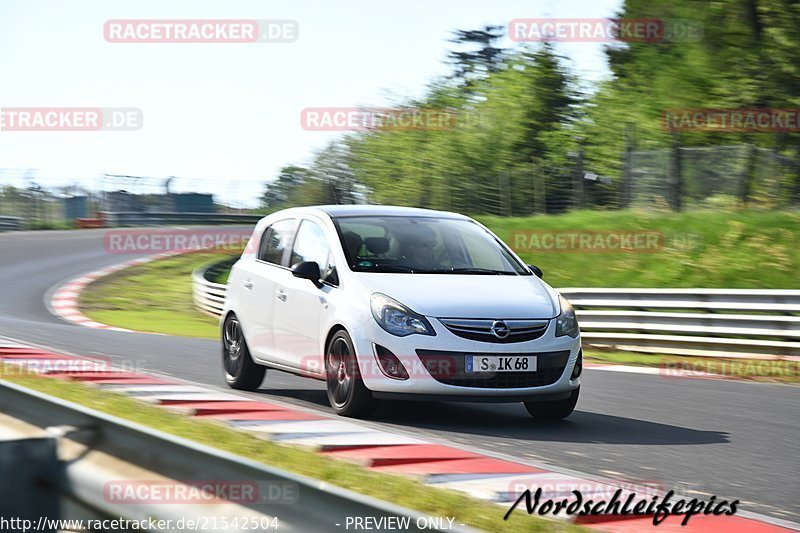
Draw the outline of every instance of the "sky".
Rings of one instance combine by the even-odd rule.
[[[470,0],[368,0],[301,0],[280,2],[267,0],[69,0],[1,0],[0,11],[0,108],[27,107],[139,108],[143,121],[140,129],[128,131],[56,132],[0,131],[0,182],[22,185],[28,168],[43,187],[75,183],[91,188],[116,185],[100,177],[105,173],[144,176],[153,179],[121,187],[136,192],[150,192],[144,184],[177,175],[172,189],[213,193],[223,200],[243,206],[255,206],[266,181],[273,179],[284,165],[305,163],[339,133],[303,130],[300,120],[302,109],[313,107],[379,106],[424,94],[427,83],[448,71],[445,61],[452,31],[493,24],[505,26],[514,18],[588,18],[613,16],[621,8],[621,0]],[[296,21],[300,33],[296,41],[280,43],[109,43],[103,38],[104,23],[122,19],[247,19]],[[588,84],[609,75],[601,43],[559,43],[556,50],[568,57],[575,74]]]

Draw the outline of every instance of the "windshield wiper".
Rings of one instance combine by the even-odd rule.
[[[362,271],[373,271],[420,274],[469,274],[492,275],[516,275],[516,272],[490,269],[475,267],[452,268],[444,269],[427,269],[411,267],[406,265],[394,264],[374,264],[367,270]]]
[[[441,271],[435,270],[423,269],[411,267],[404,265],[385,265],[378,264],[370,266],[367,272],[372,271],[412,273],[423,274],[437,273]]]
[[[516,273],[512,271],[504,271],[500,270],[490,269],[475,267],[466,267],[462,268],[454,268],[443,270],[439,270],[433,271],[439,273],[457,273],[476,274],[499,275],[516,275]]]

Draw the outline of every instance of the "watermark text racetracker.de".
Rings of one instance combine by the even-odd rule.
[[[456,114],[454,110],[446,109],[390,108],[318,107],[311,107],[301,110],[301,127],[307,131],[359,131],[382,130],[453,130],[456,126]]]
[[[398,354],[376,350],[374,357],[365,356],[359,359],[358,367],[352,370],[361,377],[371,379],[385,377],[396,378],[435,381],[441,378],[452,378],[464,373],[464,357],[459,358],[455,356],[447,355],[427,356],[423,362],[416,354]],[[324,375],[326,371],[337,372],[336,368],[326,368],[326,357],[322,355],[309,355],[301,357],[299,367],[301,375],[309,377]],[[476,372],[469,375],[474,379],[490,379],[494,376],[494,372]]]
[[[267,480],[229,480],[212,479],[208,480],[110,480],[105,483],[103,489],[104,500],[109,504],[126,505],[157,504],[161,505],[216,504],[227,502],[243,504],[295,504],[299,499],[299,485],[295,482]]]
[[[106,21],[103,30],[105,40],[110,43],[242,43],[291,43],[299,38],[299,24],[296,20],[272,19],[268,20],[236,19],[120,19]]]
[[[666,234],[660,231],[638,230],[538,230],[526,231],[520,230],[511,232],[510,243],[513,250],[518,253],[567,253],[571,252],[584,253],[656,253],[666,249],[687,251],[701,248],[703,243],[703,234],[683,233]]]
[[[662,112],[662,129],[671,132],[682,131],[715,132],[796,132],[800,131],[800,108],[786,109],[759,108],[743,109],[697,108],[693,109],[667,109]]]
[[[7,131],[21,132],[22,131],[131,131],[141,129],[143,124],[143,114],[141,109],[130,107],[102,108],[97,107],[0,107],[0,132]]]
[[[250,239],[253,230],[249,229],[226,228],[228,229],[153,229],[107,230],[104,235],[104,249],[107,253],[118,254],[130,254],[203,251],[227,251],[247,251],[251,248]]]
[[[738,379],[775,379],[788,378],[795,379],[800,377],[800,362],[793,360],[774,360],[764,359],[760,360],[744,359],[714,359],[693,361],[664,359],[659,366],[661,376],[670,379],[694,379],[698,378],[717,379],[723,378]]]
[[[4,359],[0,367],[0,376],[26,376],[37,375],[103,373],[120,372],[145,373],[151,370],[147,365],[146,361],[135,359],[113,359],[103,356],[93,355],[89,357],[78,357],[66,356],[55,358],[28,358],[24,356]]]
[[[508,23],[508,35],[513,42],[591,42],[595,43],[632,42],[656,43],[667,42],[696,42],[703,38],[704,33],[702,24],[696,21],[680,19],[633,18],[627,19],[599,18],[515,18]]]
[[[220,515],[189,517],[167,519],[151,516],[140,518],[104,518],[58,519],[41,516],[36,520],[18,517],[0,517],[0,531],[7,533],[17,533],[63,531],[89,533],[101,533],[121,531],[133,532],[131,531],[175,533],[213,531],[246,532],[280,530],[281,524],[278,517],[262,515],[244,515],[238,516],[228,516]]]

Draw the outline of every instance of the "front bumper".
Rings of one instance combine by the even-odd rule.
[[[545,333],[539,338],[527,342],[501,344],[470,340],[454,335],[435,318],[427,317],[436,332],[436,336],[414,335],[399,338],[385,331],[373,320],[368,321],[352,332],[359,363],[360,374],[365,386],[379,397],[404,397],[408,399],[429,399],[475,401],[526,401],[562,399],[580,385],[580,377],[570,378],[581,348],[580,336],[576,339],[567,336],[555,337],[555,321],[551,320]],[[464,374],[464,358],[466,354],[477,355],[536,355],[538,364],[537,373]],[[388,377],[381,368],[375,355],[375,345],[380,345],[392,352],[402,363],[409,375],[409,379],[401,380]]]

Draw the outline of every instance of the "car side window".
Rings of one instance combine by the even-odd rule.
[[[259,248],[258,259],[275,265],[284,266],[283,260],[284,252],[290,245],[295,223],[295,219],[286,219],[274,223],[264,231]]]
[[[297,233],[291,255],[290,265],[294,265],[303,261],[312,261],[317,263],[320,267],[322,279],[336,285],[335,277],[335,273],[330,246],[326,235],[323,229],[315,222],[308,220],[303,220]]]

